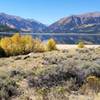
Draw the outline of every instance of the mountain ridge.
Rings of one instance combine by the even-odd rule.
[[[27,18],[27,19],[17,16],[11,15],[4,13],[0,13],[0,25],[4,25],[10,27],[11,29],[15,29],[19,31],[20,32],[27,32],[44,33],[42,32],[49,33],[86,33],[84,32],[88,33],[92,33],[96,32],[96,33],[100,32],[100,12],[92,12],[88,13],[80,14],[76,15],[72,15],[67,17],[62,18],[59,20],[48,26],[44,24],[43,24],[40,22],[33,19],[31,19]]]
[[[69,32],[96,32],[94,31],[100,32],[99,25],[100,27],[99,23],[100,25],[100,12],[93,12],[91,13],[87,13],[79,15],[74,15],[67,17],[62,18],[49,26],[49,29],[53,31],[50,32],[59,32],[57,33],[62,32],[66,33]],[[94,30],[92,26],[93,25],[97,26]],[[81,25],[81,29],[80,27]],[[83,26],[85,27],[82,27]]]
[[[46,25],[43,24],[39,22],[32,19],[31,21],[31,19],[27,19],[17,16],[7,14],[3,13],[0,13],[0,23],[1,25],[5,25],[11,28],[18,29],[16,30],[27,32],[42,32],[43,29],[46,28]]]

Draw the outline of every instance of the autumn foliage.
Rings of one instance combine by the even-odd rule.
[[[28,53],[32,51],[33,45],[33,41],[32,37],[28,35],[22,36],[18,33],[17,33],[11,37],[6,37],[1,39],[0,44],[1,48],[4,49],[5,52],[7,56],[11,55],[15,55]]]
[[[85,46],[83,42],[79,42],[78,44],[78,48],[84,48]]]
[[[32,52],[44,52],[48,50],[54,50],[55,48],[56,43],[55,42],[53,39],[48,40],[48,41],[47,45],[42,42],[38,39],[33,39],[32,36],[28,35],[21,35],[18,33],[15,34],[11,37],[6,37],[1,39],[0,42],[0,49],[1,47],[3,51],[4,49],[5,54],[8,56],[12,56],[22,54],[26,54]]]
[[[49,39],[47,45],[47,47],[49,51],[57,49],[56,48],[56,43],[54,39]]]

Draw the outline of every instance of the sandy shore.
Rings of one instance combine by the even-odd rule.
[[[71,45],[67,44],[69,45],[65,44],[57,44],[57,48],[60,50],[66,49],[77,48],[77,45]],[[85,45],[86,48],[95,48],[100,47],[100,45]]]

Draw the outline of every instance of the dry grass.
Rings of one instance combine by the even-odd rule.
[[[25,55],[14,56],[5,58],[0,58],[0,80],[3,76],[3,80],[5,80],[8,76],[10,80],[14,80],[18,86],[18,88],[17,89],[19,94],[13,95],[11,96],[11,100],[59,100],[99,100],[100,98],[100,85],[99,87],[100,84],[98,80],[100,76],[100,48],[84,48],[80,49],[70,49],[66,50],[54,51],[39,53],[32,53]],[[38,84],[39,82],[42,87],[38,87],[37,84]],[[83,77],[84,75],[85,72],[85,77]],[[36,85],[34,85],[34,81],[35,83]]]

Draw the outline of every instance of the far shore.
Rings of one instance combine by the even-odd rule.
[[[73,44],[75,45],[71,44],[57,44],[57,48],[60,50],[62,50],[74,48],[78,48],[77,45]],[[96,48],[100,47],[100,45],[85,45],[86,48]]]

